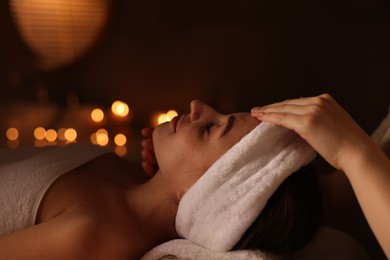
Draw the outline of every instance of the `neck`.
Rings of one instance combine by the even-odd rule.
[[[175,217],[177,212],[178,202],[176,197],[176,193],[169,183],[163,177],[160,172],[157,172],[151,179],[129,191],[128,198],[129,205],[136,213],[137,217],[140,221],[140,225],[144,227],[145,231],[143,234],[146,240],[156,245],[178,237],[175,227]]]

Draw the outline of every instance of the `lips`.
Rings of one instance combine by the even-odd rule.
[[[177,126],[178,122],[180,118],[181,117],[177,116],[175,117],[171,120],[172,128],[173,126],[173,130],[176,134]]]

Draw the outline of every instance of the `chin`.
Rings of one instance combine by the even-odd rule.
[[[173,134],[173,132],[168,122],[166,122],[159,125],[154,129],[153,134],[153,141],[160,138],[164,138],[169,136],[169,135]]]

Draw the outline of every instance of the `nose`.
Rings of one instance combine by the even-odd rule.
[[[191,121],[195,121],[199,120],[202,116],[203,115],[207,115],[218,114],[218,112],[214,109],[206,104],[200,100],[196,99],[196,100],[191,101],[190,106],[190,119]]]
[[[190,119],[191,121],[195,121],[199,119],[200,116],[203,109],[202,106],[203,108],[204,103],[201,101],[196,99],[196,100],[191,101],[190,106]]]

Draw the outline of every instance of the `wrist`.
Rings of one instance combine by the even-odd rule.
[[[347,176],[349,179],[363,177],[360,175],[364,175],[370,172],[374,169],[382,166],[389,163],[388,159],[379,146],[372,142],[368,141],[363,143],[358,146],[355,146],[347,159],[343,161],[341,169]]]

